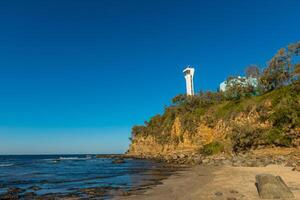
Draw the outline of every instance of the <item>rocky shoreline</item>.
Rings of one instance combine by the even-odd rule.
[[[131,178],[135,179],[141,177],[146,177],[146,180],[141,182],[137,185],[128,186],[122,187],[110,186],[106,186],[79,188],[70,188],[70,191],[54,193],[38,194],[41,188],[37,186],[33,186],[26,188],[13,187],[9,187],[4,193],[0,193],[0,199],[3,200],[42,200],[65,199],[70,199],[74,200],[81,199],[109,199],[115,197],[121,197],[140,194],[146,190],[157,185],[161,184],[161,181],[167,178],[178,171],[183,169],[173,164],[163,164],[158,166],[159,167],[144,171],[144,170],[133,173]],[[116,165],[121,165],[128,162],[135,158],[122,154],[118,154],[114,155],[97,155],[96,157],[99,159],[106,158],[111,160],[112,164]],[[4,185],[0,185],[0,189],[7,187]]]
[[[290,149],[272,148],[270,149],[263,149],[256,151],[251,151],[243,153],[235,154],[226,154],[226,153],[210,156],[206,156],[202,154],[195,152],[182,152],[170,154],[149,156],[145,155],[124,155],[123,157],[127,158],[144,159],[149,159],[154,160],[158,162],[163,162],[181,165],[191,166],[195,165],[216,166],[222,166],[245,167],[264,167],[270,165],[282,165],[288,167],[293,167],[293,170],[300,171],[300,149]]]
[[[282,185],[287,184],[289,189],[292,190],[296,198],[300,197],[300,181],[292,179],[300,176],[300,148],[270,148],[268,149],[262,149],[252,150],[248,152],[236,154],[226,154],[224,153],[211,156],[205,156],[196,152],[178,152],[173,154],[149,156],[140,155],[136,156],[131,155],[128,157],[134,157],[138,159],[152,159],[161,162],[172,163],[181,166],[189,166],[189,170],[180,176],[173,176],[163,181],[163,185],[158,187],[151,188],[140,195],[134,195],[115,199],[127,199],[131,200],[140,199],[154,200],[165,199],[219,199],[230,199],[234,200],[243,199],[259,199],[259,192],[255,186],[255,177],[266,174],[279,180],[288,181]],[[187,182],[191,182],[196,187],[186,187]],[[269,191],[267,193],[272,196],[277,192]],[[177,192],[183,188],[190,191]],[[201,176],[200,180],[197,176]]]
[[[277,149],[265,149],[237,154],[225,154],[225,153],[212,156],[205,156],[196,152],[183,152],[171,154],[150,156],[121,154],[115,155],[98,155],[97,158],[110,158],[115,165],[126,163],[129,159],[143,159],[152,160],[155,162],[162,162],[166,164],[165,169],[155,169],[146,173],[153,174],[153,179],[138,186],[128,189],[124,189],[116,187],[106,186],[108,187],[95,187],[79,189],[74,192],[67,193],[57,193],[41,195],[37,195],[36,192],[40,189],[37,187],[33,187],[26,190],[19,188],[9,188],[6,193],[0,195],[0,199],[14,200],[17,199],[35,199],[48,200],[57,198],[62,199],[102,198],[107,197],[123,197],[142,194],[149,189],[162,183],[161,181],[164,180],[176,172],[181,171],[192,166],[231,167],[265,167],[271,165],[278,165],[292,168],[293,171],[300,171],[300,149],[284,149],[281,148]]]

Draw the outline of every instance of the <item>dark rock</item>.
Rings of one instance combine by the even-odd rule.
[[[204,164],[206,164],[210,162],[211,161],[207,158],[205,159],[203,159],[202,162]]]
[[[40,183],[43,184],[47,184],[49,182],[46,180],[41,180]]]
[[[8,192],[13,193],[21,193],[25,191],[25,189],[19,188],[10,188],[9,187]]]
[[[120,164],[125,163],[125,160],[121,158],[118,158],[114,160],[111,162],[114,164]]]
[[[34,199],[35,196],[36,198],[36,193],[32,192],[28,192],[23,195],[22,196],[23,199],[27,199],[30,200]]]
[[[180,154],[177,156],[181,159],[186,158],[184,157],[188,157],[184,154]]]
[[[0,199],[3,200],[18,200],[19,199],[19,195],[18,194],[8,193],[8,192],[2,195],[0,195]]]
[[[128,157],[126,158],[131,157],[129,155],[119,154],[98,154],[100,155],[96,155],[95,158],[115,158],[115,159],[119,158],[123,158]]]
[[[81,189],[80,191],[83,193],[87,194],[87,195],[92,197],[97,196],[103,196],[106,192],[107,191],[103,188],[99,187],[100,188],[91,188]]]
[[[119,189],[116,190],[113,190],[109,191],[109,195],[112,196],[129,196],[130,194],[131,193],[125,190]]]
[[[237,200],[237,198],[233,197],[227,197],[227,200]]]
[[[222,196],[224,194],[221,192],[216,192],[215,195],[218,196]]]
[[[28,188],[30,190],[37,191],[41,189],[39,186],[32,186]]]
[[[288,161],[285,165],[285,167],[296,167],[296,163],[294,163],[290,161]]]
[[[276,177],[270,174],[261,174],[256,176],[256,184],[258,192],[260,197],[264,199],[283,199],[294,198],[294,196],[293,194],[281,178],[281,177],[278,176]]]
[[[238,191],[234,190],[230,190],[229,192],[233,194],[235,194],[240,193]]]
[[[299,171],[300,173],[300,166],[297,166],[292,169],[294,171]]]
[[[3,199],[4,200],[12,200],[19,199],[20,195],[18,194],[23,192],[26,190],[19,188],[9,188],[6,193],[2,194],[0,197],[1,200]]]
[[[226,159],[227,160],[223,160],[222,163],[223,165],[228,166],[232,165],[232,162],[231,161]]]

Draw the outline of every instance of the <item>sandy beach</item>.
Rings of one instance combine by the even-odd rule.
[[[250,200],[259,199],[259,198],[255,184],[255,177],[257,174],[266,173],[281,176],[294,195],[296,199],[300,199],[300,172],[292,171],[292,167],[287,167],[276,165],[272,165],[265,167],[240,167],[222,166],[218,167],[206,166],[197,166],[190,168],[185,171],[181,171],[162,181],[162,184],[147,190],[142,194],[127,196],[129,197],[118,197],[115,199],[130,200],[169,200],[167,199],[176,200],[197,200],[201,199],[206,200],[210,199],[217,200],[239,200],[237,199]]]

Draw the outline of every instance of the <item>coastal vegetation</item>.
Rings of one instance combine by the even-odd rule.
[[[300,53],[300,41],[279,50],[269,62],[266,67],[262,69],[255,65],[248,66],[245,71],[246,77],[256,78],[257,82],[257,86],[241,84],[242,81],[229,81],[234,79],[237,80],[241,77],[228,77],[227,82],[226,90],[213,92],[212,91],[200,92],[194,96],[178,95],[172,99],[172,104],[165,108],[164,112],[153,117],[143,125],[133,127],[129,153],[136,154],[153,153],[156,146],[159,153],[174,151],[181,149],[193,149],[206,155],[216,154],[222,152],[241,152],[260,147],[292,147],[300,145],[300,65],[299,57]]]

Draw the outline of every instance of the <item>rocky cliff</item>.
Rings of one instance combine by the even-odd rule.
[[[209,155],[221,153],[230,154],[234,152],[248,151],[252,149],[275,147],[298,147],[300,143],[300,92],[298,84],[294,84],[260,96],[255,96],[233,101],[225,100],[217,96],[209,97],[209,101],[207,101],[207,96],[198,96],[182,100],[168,107],[162,115],[157,115],[144,125],[134,127],[130,146],[127,154],[135,156],[149,158],[166,157],[175,155],[200,153]]]

